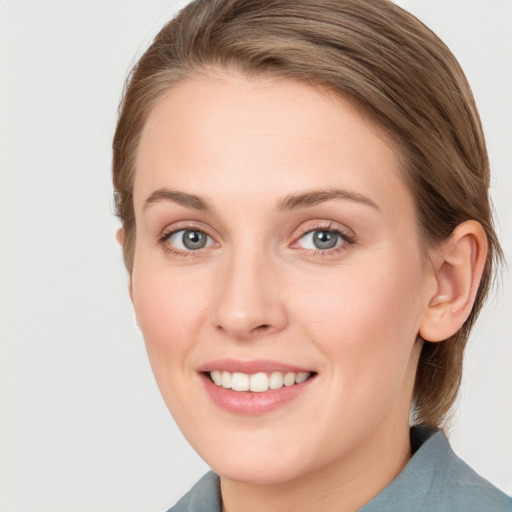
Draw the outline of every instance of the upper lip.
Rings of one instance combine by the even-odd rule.
[[[313,370],[294,365],[271,360],[261,359],[246,360],[226,359],[221,359],[217,360],[213,360],[201,365],[197,369],[198,372],[225,371],[232,373],[238,372],[239,373],[252,374],[260,372],[287,372],[300,373],[313,372]]]

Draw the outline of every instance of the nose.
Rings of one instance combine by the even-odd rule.
[[[213,320],[215,328],[222,331],[232,338],[238,340],[249,340],[265,334],[273,334],[282,330],[287,325],[287,315],[285,305],[282,299],[282,291],[279,280],[280,270],[277,265],[261,254],[245,253],[232,258],[226,264],[226,268],[217,275],[217,291],[216,298],[213,308]]]

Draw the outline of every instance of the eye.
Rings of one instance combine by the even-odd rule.
[[[164,237],[164,241],[178,251],[195,251],[212,245],[212,239],[207,234],[202,231],[193,229],[181,229],[183,230],[176,231],[169,234]]]
[[[318,251],[326,251],[337,248],[343,245],[348,244],[353,242],[352,239],[340,231],[335,229],[315,229],[308,232],[301,236],[296,245],[303,249]]]

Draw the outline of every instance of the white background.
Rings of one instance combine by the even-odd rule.
[[[161,400],[149,368],[140,333],[136,329],[126,289],[127,280],[114,234],[118,222],[112,216],[110,173],[110,146],[122,84],[129,67],[179,4],[160,0],[74,0],[0,0],[0,236],[0,330],[0,512],[106,512],[165,511],[208,469],[183,440]],[[403,0],[398,3],[415,13],[447,42],[461,62],[474,89],[487,137],[494,176],[492,193],[498,213],[503,244],[509,265],[512,261],[512,0]],[[484,476],[510,494],[512,490],[512,279],[508,270],[497,299],[491,303],[474,334],[467,356],[464,384],[451,439],[456,452]]]

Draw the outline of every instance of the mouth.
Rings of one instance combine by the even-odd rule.
[[[308,390],[317,379],[318,373],[312,370],[263,360],[246,362],[227,360],[221,360],[205,365],[197,369],[209,397],[217,406],[231,413],[250,415],[259,415],[273,410],[308,394]]]
[[[259,372],[251,374],[245,373],[215,370],[203,373],[217,386],[239,392],[247,392],[262,393],[271,390],[277,390],[286,387],[291,387],[303,383],[314,375],[314,372],[282,372],[278,371],[270,372]]]

